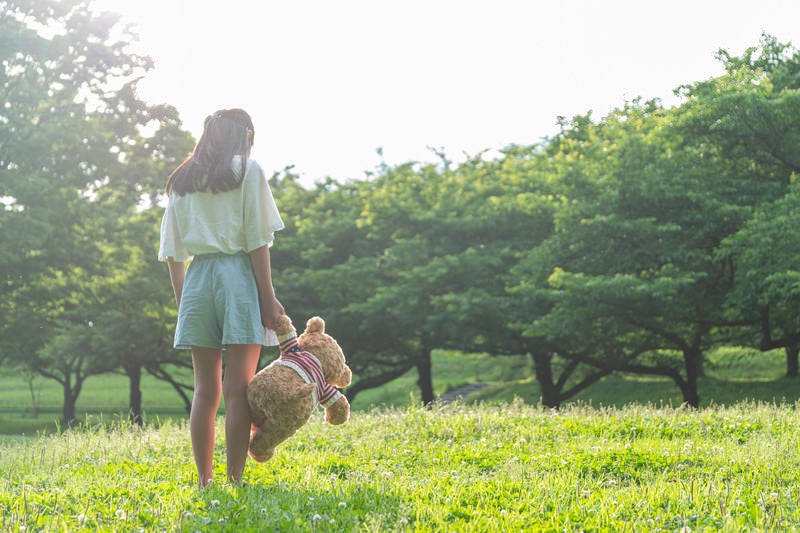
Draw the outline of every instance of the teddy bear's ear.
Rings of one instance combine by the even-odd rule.
[[[323,319],[318,316],[314,316],[308,320],[305,333],[324,333],[325,329],[325,323]]]

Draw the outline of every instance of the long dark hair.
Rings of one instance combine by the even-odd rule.
[[[227,191],[238,188],[241,184],[246,170],[247,156],[254,140],[254,126],[248,113],[241,109],[222,109],[205,118],[203,132],[194,150],[169,176],[166,186],[167,195],[173,190],[182,196],[188,193],[208,191],[214,193]],[[241,155],[241,173],[237,175],[232,166],[232,159],[237,153]]]

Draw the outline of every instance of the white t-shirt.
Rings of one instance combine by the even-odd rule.
[[[254,159],[248,159],[244,179],[240,187],[226,192],[195,192],[181,196],[172,191],[162,221],[160,235],[159,262],[171,257],[176,261],[186,261],[197,255],[220,253],[231,254],[249,252],[265,245],[273,245],[274,232],[285,228],[262,168]],[[241,156],[234,156],[232,166],[238,177],[241,172]]]

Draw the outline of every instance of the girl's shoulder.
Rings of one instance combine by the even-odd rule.
[[[252,175],[264,175],[263,170],[258,161],[252,158],[247,158],[245,170],[245,179]],[[232,160],[232,167],[238,176],[240,175],[242,167],[241,158],[243,157],[239,155],[235,155]]]

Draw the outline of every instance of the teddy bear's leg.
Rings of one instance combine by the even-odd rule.
[[[349,419],[350,413],[350,404],[345,396],[341,396],[336,402],[326,408],[326,421],[331,424],[335,425],[344,423]]]
[[[273,456],[277,445],[294,435],[298,429],[308,421],[314,406],[310,389],[307,395],[294,401],[278,402],[270,410],[265,422],[259,427],[251,431],[251,438],[249,448],[250,457],[259,462],[264,462]]]
[[[264,462],[270,459],[274,454],[276,443],[271,441],[270,436],[269,424],[265,423],[260,427],[255,427],[251,428],[250,442],[248,449],[250,457],[257,462]]]

